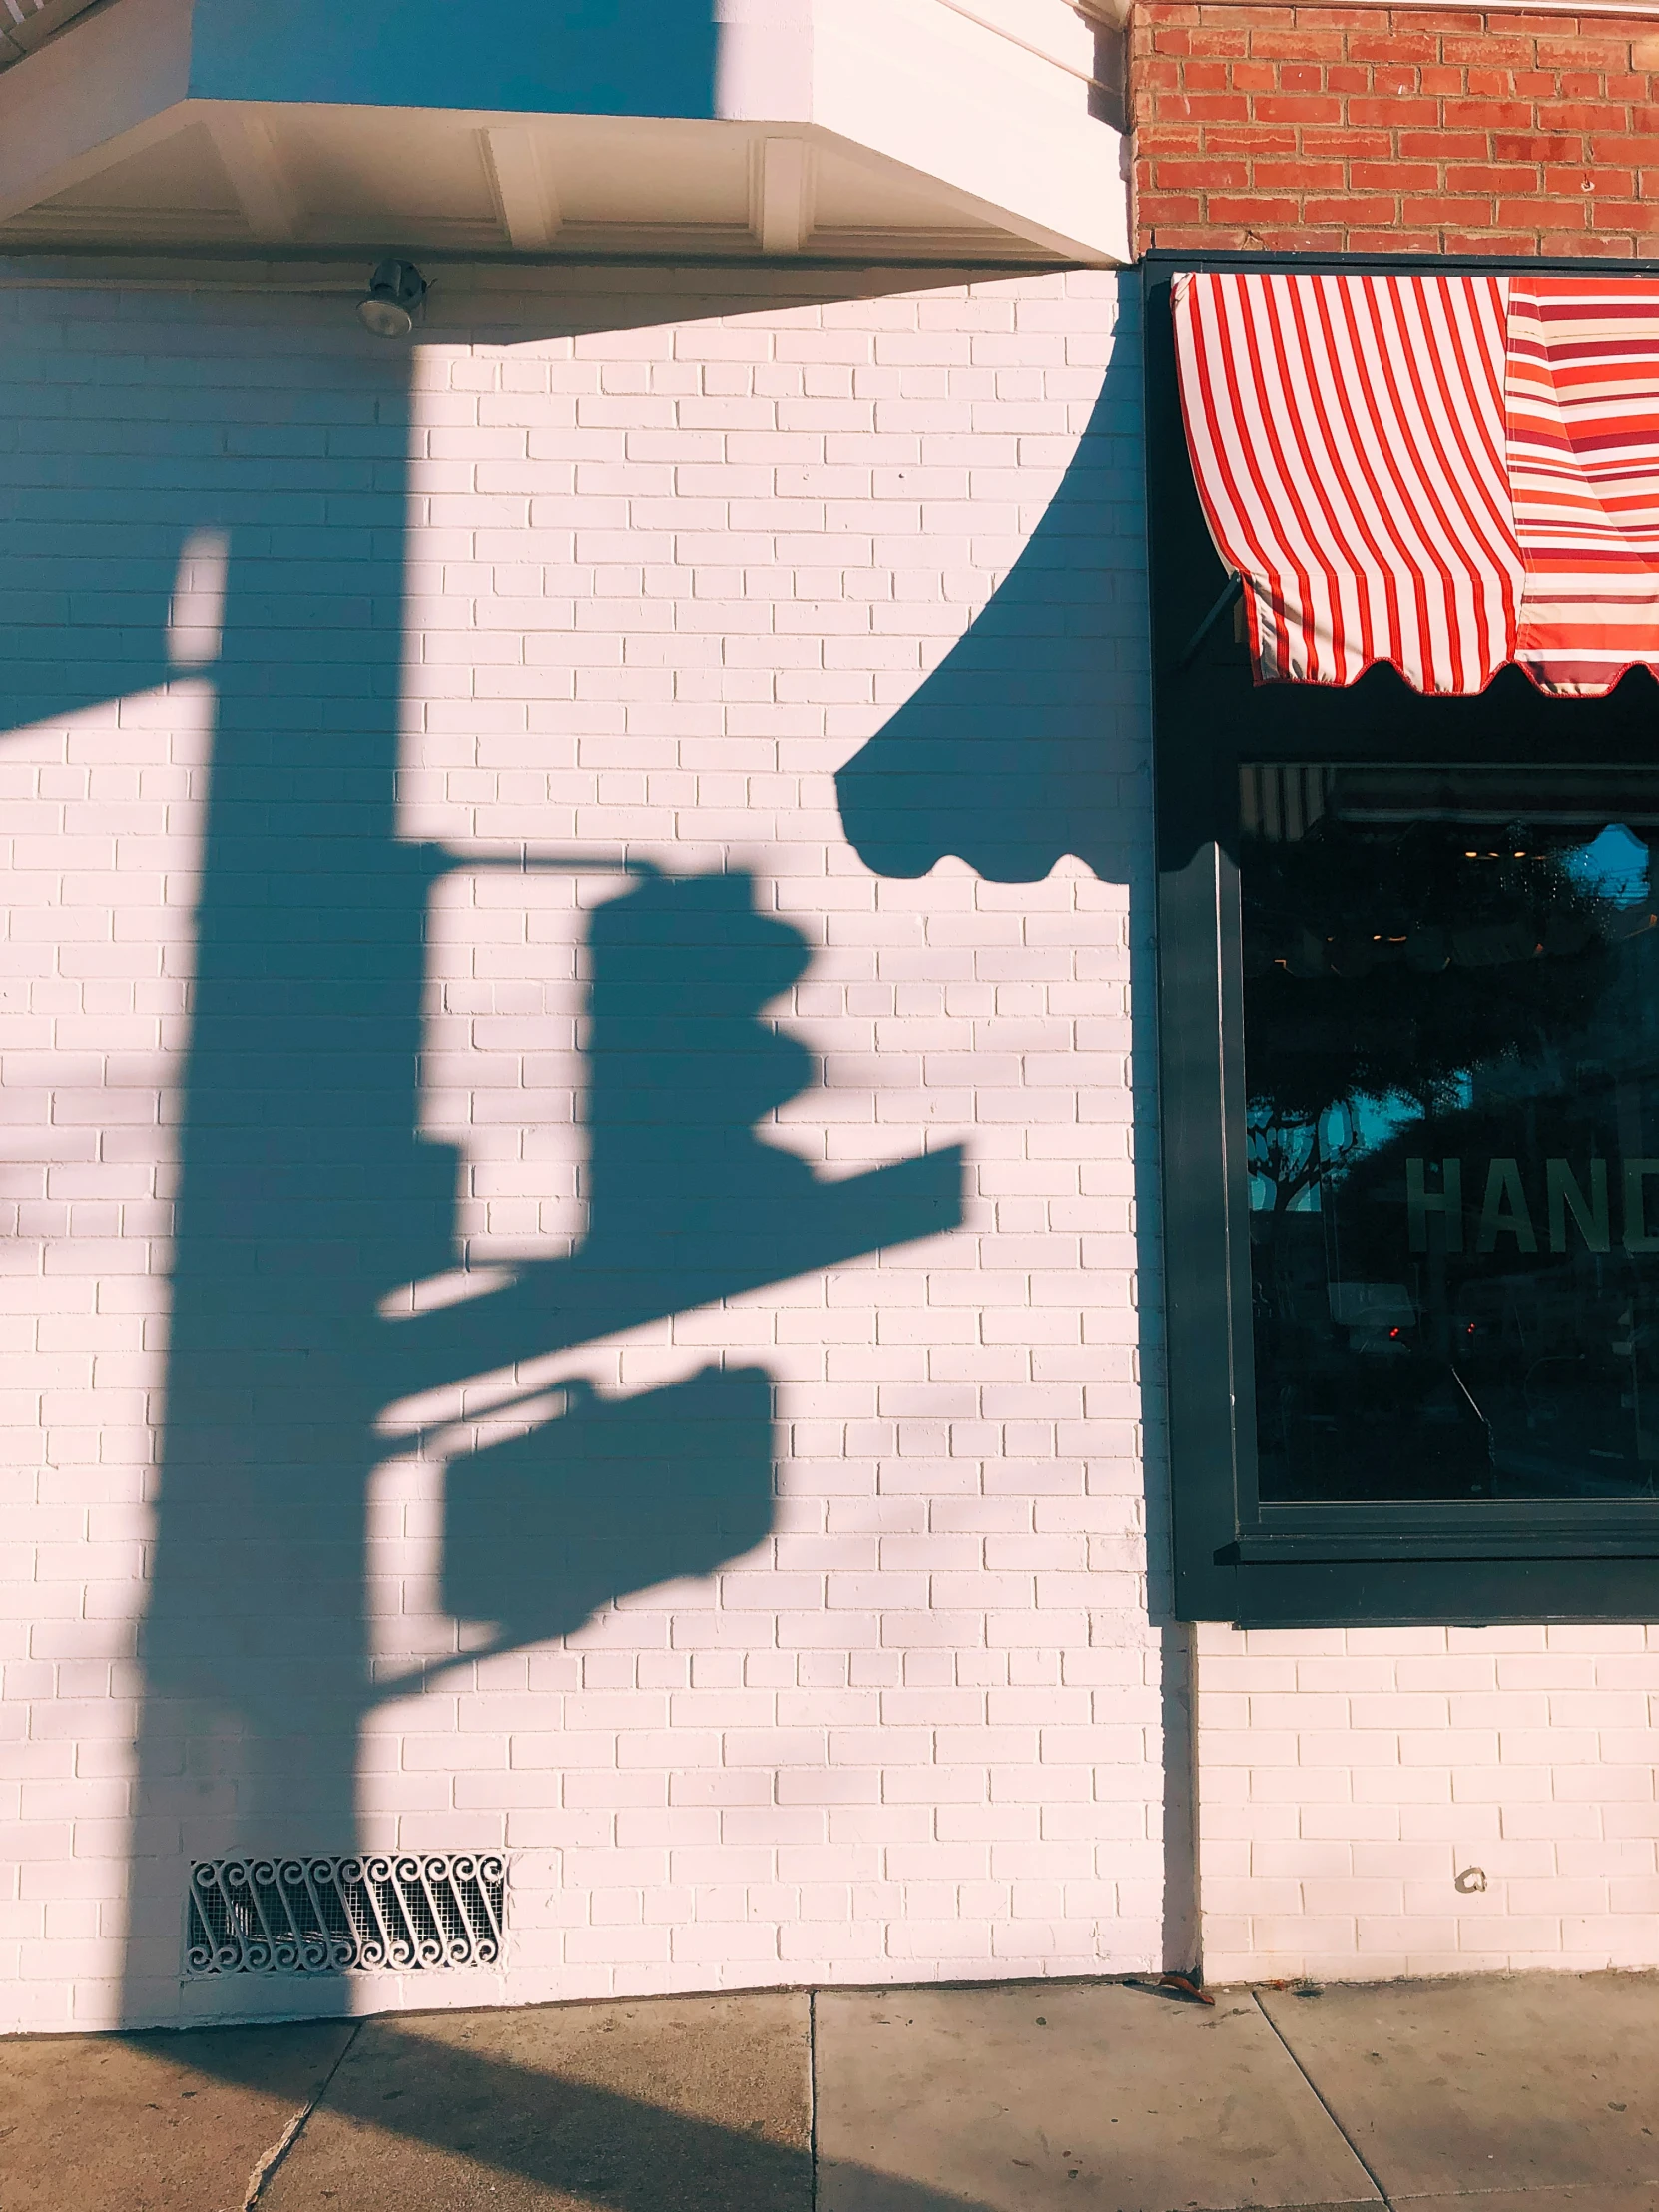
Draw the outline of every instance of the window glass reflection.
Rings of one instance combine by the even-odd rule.
[[[1260,1479],[1264,1501],[1647,1497],[1659,1494],[1659,957],[1652,845],[1659,832],[1659,776],[1624,771],[1246,767],[1241,790],[1248,1160]]]

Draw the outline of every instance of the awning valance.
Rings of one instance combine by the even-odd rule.
[[[1512,659],[1547,693],[1598,696],[1633,665],[1659,666],[1659,283],[1613,278],[1208,273],[1175,278],[1174,307],[1183,409],[1197,485],[1220,557],[1243,580],[1251,645],[1259,678],[1345,685],[1384,660],[1421,692],[1477,693]]]

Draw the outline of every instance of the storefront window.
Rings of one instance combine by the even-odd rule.
[[[1650,1499],[1659,1494],[1659,930],[1652,842],[1659,834],[1659,771],[1274,765],[1241,768],[1239,844],[1251,1319],[1259,1499],[1264,1504],[1481,1500]]]
[[[1522,544],[1506,523],[1561,491],[1551,455],[1598,482],[1619,450],[1574,371],[1581,300],[1530,271],[1397,262],[1277,263],[1257,252],[1148,257],[1144,271],[1157,859],[1157,1175],[1156,1316],[1165,1331],[1172,1604],[1181,1617],[1269,1626],[1659,1620],[1659,607],[1642,547],[1609,548],[1606,516],[1589,493]],[[1455,389],[1479,436],[1442,436],[1443,380],[1395,378],[1377,349],[1329,352],[1343,330],[1417,328],[1422,360],[1434,359],[1453,305],[1482,371]],[[1556,443],[1516,443],[1504,393],[1544,355],[1561,366]],[[1622,279],[1659,291],[1659,263]]]

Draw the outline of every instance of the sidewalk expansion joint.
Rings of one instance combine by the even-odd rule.
[[[818,2212],[820,2192],[819,2179],[819,2146],[817,2068],[817,1989],[808,1989],[809,2066],[808,2079],[810,2179],[810,2204],[813,2212]]]
[[[1251,1990],[1251,2000],[1348,2147],[1375,2190],[1386,2212],[1395,2212],[1394,2204],[1354,2138],[1332,2105],[1308,2071],[1256,1993]]]
[[[293,2116],[276,2143],[260,2157],[250,2175],[240,2212],[253,2212],[268,2183],[277,2170],[301,2134],[309,2118],[324,2095],[362,2028],[359,2020],[341,2046],[323,2078],[317,2083],[310,2097]]]

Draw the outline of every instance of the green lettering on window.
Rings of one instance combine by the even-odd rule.
[[[1536,1253],[1537,1242],[1531,1221],[1517,1159],[1510,1157],[1496,1157],[1490,1162],[1477,1237],[1477,1250],[1481,1253],[1493,1252],[1499,1235],[1514,1236],[1519,1252]]]
[[[1648,1158],[1629,1158],[1624,1163],[1624,1246],[1631,1253],[1659,1251],[1659,1236],[1648,1232],[1645,1187],[1647,1178],[1659,1175],[1659,1160]]]
[[[1566,1217],[1570,1213],[1591,1253],[1608,1253],[1611,1247],[1607,1163],[1602,1159],[1593,1159],[1589,1164],[1590,1194],[1588,1200],[1566,1160],[1551,1157],[1546,1163],[1549,1250],[1557,1254],[1567,1250]]]
[[[1428,1218],[1432,1213],[1443,1216],[1445,1249],[1454,1252],[1463,1250],[1463,1233],[1460,1158],[1450,1158],[1440,1161],[1441,1186],[1438,1192],[1429,1192],[1425,1180],[1425,1161],[1419,1157],[1407,1157],[1405,1165],[1409,1250],[1423,1253],[1429,1249]]]

